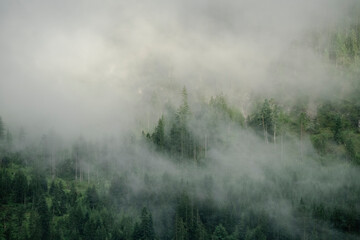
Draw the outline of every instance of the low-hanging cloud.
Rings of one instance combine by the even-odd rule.
[[[0,70],[2,74],[0,82],[0,113],[6,121],[31,128],[50,128],[59,129],[66,134],[97,134],[132,128],[135,119],[151,111],[149,101],[156,93],[161,102],[165,102],[184,85],[203,98],[223,92],[238,101],[246,101],[246,95],[252,92],[266,94],[281,86],[283,91],[293,92],[297,89],[312,89],[311,85],[325,86],[328,79],[328,69],[318,56],[299,50],[298,54],[292,55],[288,54],[294,41],[301,40],[306,33],[334,25],[340,19],[344,18],[348,5],[340,1],[286,1],[278,0],[269,2],[239,1],[138,1],[103,1],[65,1],[54,3],[43,1],[2,1],[0,22],[1,41]],[[295,56],[296,60],[280,71],[275,71],[279,63],[286,62]],[[316,79],[309,78],[315,72],[313,66],[317,66]],[[157,110],[154,118],[158,117],[162,110]],[[291,76],[296,71],[296,77]]]

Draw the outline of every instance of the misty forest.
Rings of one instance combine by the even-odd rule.
[[[360,4],[357,0],[231,1],[127,1],[5,1],[0,2],[0,239],[23,240],[37,239],[180,240],[223,240],[338,239],[343,240],[360,239]]]

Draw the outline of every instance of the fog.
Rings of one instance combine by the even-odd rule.
[[[171,100],[185,86],[200,99],[206,99],[221,92],[227,95],[238,105],[245,104],[249,95],[256,93],[276,95],[278,89],[291,95],[300,91],[314,91],[313,95],[330,93],[337,83],[329,73],[327,63],[299,43],[309,32],[334,26],[345,17],[349,6],[342,1],[276,1],[268,2],[238,1],[227,1],[219,3],[214,1],[145,1],[138,3],[127,1],[63,1],[59,4],[46,1],[2,1],[0,8],[1,53],[0,60],[1,77],[0,86],[0,109],[4,120],[12,125],[25,126],[27,130],[53,129],[67,135],[85,135],[97,137],[135,127],[133,123],[147,112],[152,112],[149,99],[156,94],[160,103]],[[276,70],[279,64],[285,63],[294,58],[280,72]],[[153,120],[159,116],[163,106],[157,106]]]

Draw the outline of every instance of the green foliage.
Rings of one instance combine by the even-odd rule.
[[[246,232],[245,240],[265,240],[267,239],[266,235],[262,232],[262,228],[259,226],[255,227],[257,228],[252,229],[248,229]]]
[[[188,238],[187,234],[187,230],[185,228],[184,223],[182,219],[183,218],[178,217],[178,215],[176,215],[175,224],[175,240],[184,240]]]
[[[248,120],[248,125],[254,129],[258,134],[263,136],[266,142],[271,141],[275,143],[276,141],[276,137],[283,134],[289,121],[288,117],[279,105],[275,103],[274,99],[265,99],[263,103],[258,103],[254,110],[252,114],[249,115]]]
[[[41,230],[41,239],[46,240],[44,239],[49,239],[50,235],[50,223],[51,217],[46,201],[44,196],[42,194],[38,200],[38,201],[36,204],[36,208],[38,215],[38,220],[40,224],[40,226],[38,226]]]
[[[344,144],[348,154],[351,160],[358,164],[360,164],[360,134],[358,134],[351,132],[344,132],[343,134]]]
[[[87,204],[90,209],[94,209],[98,207],[99,207],[100,203],[100,199],[94,185],[92,187],[88,187],[85,194],[85,200]]]
[[[47,181],[44,175],[44,174],[37,172],[33,172],[31,176],[31,178],[29,186],[29,195],[32,199],[33,200],[31,201],[35,203],[39,197],[47,192]]]
[[[65,214],[67,210],[67,197],[64,191],[62,182],[60,181],[56,183],[53,181],[51,185],[54,186],[52,190],[51,192],[50,190],[50,194],[52,197],[52,201],[51,212],[56,216],[61,216]]]
[[[56,168],[56,172],[58,177],[66,179],[73,179],[75,171],[74,160],[69,158],[68,158],[63,161],[58,162]]]
[[[207,235],[206,230],[202,222],[198,209],[192,204],[188,195],[185,191],[178,196],[175,217],[175,228],[174,226],[175,234],[175,239],[207,239]]]
[[[223,95],[219,95],[214,98],[212,96],[209,103],[209,106],[215,110],[217,114],[214,116],[217,118],[222,118],[217,120],[230,120],[240,125],[240,126],[244,126],[245,119],[243,115],[242,115],[240,111],[233,107],[230,107],[225,98]]]
[[[147,240],[154,240],[155,238],[155,233],[153,225],[152,214],[148,211],[146,207],[144,207],[141,212],[141,220],[140,224],[138,223],[135,224],[134,230],[132,235],[132,239]]]
[[[165,140],[164,124],[164,120],[163,116],[159,119],[158,124],[155,129],[153,134],[151,135],[151,139],[155,144],[158,148],[160,150],[164,149],[166,141]]]
[[[140,228],[143,234],[141,239],[146,240],[151,240],[155,239],[155,233],[153,225],[152,214],[148,211],[146,207],[145,206],[142,210],[141,215],[141,219]]]
[[[25,203],[26,199],[26,194],[28,191],[28,183],[27,179],[25,175],[22,171],[18,171],[15,175],[13,179],[12,188],[13,186],[13,192],[14,202],[17,203]]]
[[[228,234],[226,230],[222,225],[223,224],[219,224],[215,229],[214,234],[213,232],[212,239],[215,240],[227,240],[228,238]]]
[[[158,124],[155,128],[153,133],[142,134],[153,143],[158,151],[166,152],[175,158],[183,160],[186,159],[192,159],[196,161],[202,156],[202,146],[198,141],[196,136],[190,131],[189,126],[189,122],[192,116],[188,102],[188,95],[185,86],[182,91],[182,103],[177,110],[173,113],[167,119],[163,116],[158,120]]]
[[[116,204],[120,204],[125,200],[127,195],[129,191],[126,181],[123,177],[117,176],[116,176],[112,179],[109,190],[109,194],[111,197],[112,201]]]
[[[206,152],[209,145],[208,141],[214,144],[216,141],[218,132],[215,131],[224,121],[230,123],[243,127],[245,124],[245,119],[238,109],[229,105],[223,95],[216,96],[215,98],[211,98],[209,104],[203,105],[205,112],[211,112],[211,118],[209,120],[206,132],[199,134],[193,124],[198,121],[197,119],[202,117],[207,118],[208,116],[200,115],[204,113],[199,113],[195,116],[190,110],[190,107],[188,103],[188,96],[186,88],[183,88],[182,95],[182,103],[176,111],[170,112],[166,115],[161,117],[154,129],[153,133],[142,133],[146,138],[154,144],[156,150],[168,153],[173,159],[188,160],[192,160],[197,163],[206,155]]]
[[[132,238],[133,240],[137,239],[141,239],[143,235],[142,231],[138,222],[136,222],[134,228],[133,235],[132,233]]]
[[[40,217],[37,211],[31,211],[30,215],[29,224],[29,239],[35,240],[36,239],[41,239],[42,235],[42,227]]]
[[[67,225],[69,232],[68,234],[74,238],[78,238],[84,234],[84,226],[87,220],[88,220],[88,216],[84,207],[78,203],[79,204],[74,205],[69,212],[69,215]]]
[[[320,131],[320,133],[312,135],[311,138],[311,140],[315,149],[321,154],[323,155],[329,151],[328,146],[329,145],[328,143],[333,137],[332,131],[328,129],[324,129]]]
[[[346,67],[350,67],[353,63],[358,61],[360,52],[359,53],[360,45],[360,38],[359,40],[360,32],[360,27],[359,29],[360,23],[358,22],[355,24],[351,25],[344,28],[340,31],[333,33],[329,45],[329,57],[332,61],[338,65]]]
[[[4,204],[8,202],[10,200],[10,196],[12,189],[12,183],[10,175],[7,170],[8,169],[4,168],[0,170],[0,203]]]

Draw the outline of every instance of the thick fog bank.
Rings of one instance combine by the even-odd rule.
[[[349,1],[286,1],[256,2],[243,0],[218,2],[210,1],[162,1],[134,3],[130,1],[90,1],[51,3],[44,1],[2,1],[0,19],[1,41],[0,70],[2,74],[0,82],[0,103],[1,115],[9,125],[24,126],[35,131],[53,129],[65,135],[86,135],[96,137],[136,127],[137,120],[147,115],[155,119],[160,115],[164,102],[171,101],[184,85],[201,99],[221,93],[228,95],[237,105],[246,105],[251,94],[257,94],[288,97],[306,92],[310,95],[330,95],[337,89],[339,80],[332,76],[326,62],[309,50],[304,42],[312,31],[326,30],[344,20],[351,5]]]

